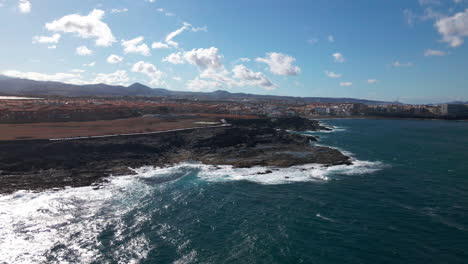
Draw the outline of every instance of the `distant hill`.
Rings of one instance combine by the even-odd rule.
[[[351,103],[380,104],[389,103],[387,102],[349,98],[304,97],[279,96],[269,95],[261,95],[241,93],[232,93],[220,90],[212,92],[189,92],[173,91],[161,88],[151,88],[139,83],[135,83],[127,87],[123,86],[116,86],[104,84],[80,85],[69,84],[57,82],[40,81],[36,81],[25,79],[11,78],[0,75],[0,94],[16,95],[21,96],[57,96],[76,97],[95,96],[99,97],[126,96],[149,96],[166,97],[176,99],[189,99],[230,101],[251,100],[273,100],[294,101],[308,103],[340,103],[344,102]]]

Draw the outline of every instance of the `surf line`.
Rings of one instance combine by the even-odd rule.
[[[88,136],[82,137],[57,138],[49,139],[49,141],[63,141],[76,140],[89,139],[102,138],[106,138],[124,136],[134,136],[145,135],[160,134],[173,132],[184,131],[189,131],[198,129],[219,128],[224,127],[228,127],[233,126],[230,124],[221,124],[223,125],[211,126],[195,127],[178,129],[159,131],[152,132],[132,133],[117,134],[109,135]]]

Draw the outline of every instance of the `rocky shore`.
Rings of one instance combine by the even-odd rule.
[[[318,122],[300,118],[227,120],[233,126],[227,127],[211,128],[147,135],[129,136],[61,141],[36,140],[26,141],[0,141],[0,193],[8,193],[20,190],[42,190],[52,188],[87,186],[101,183],[108,175],[127,175],[133,172],[129,169],[147,165],[158,166],[166,166],[186,161],[200,162],[212,165],[231,165],[237,167],[265,166],[282,167],[314,163],[330,166],[336,165],[351,164],[350,158],[342,154],[338,150],[326,147],[312,146],[309,141],[316,141],[316,138],[288,132],[288,130],[301,131],[313,131],[325,129]]]

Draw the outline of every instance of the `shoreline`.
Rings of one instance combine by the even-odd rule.
[[[468,118],[451,119],[441,118],[433,118],[413,117],[391,117],[371,116],[355,116],[345,117],[327,116],[323,116],[321,117],[307,117],[307,118],[315,120],[324,120],[345,119],[361,119],[382,120],[411,120],[432,121],[468,121]]]
[[[310,145],[309,141],[316,141],[315,137],[290,133],[285,130],[306,131],[330,130],[317,122],[300,118],[285,118],[274,121],[270,119],[236,120],[227,120],[230,125],[199,129],[172,131],[163,133],[139,135],[126,135],[96,138],[83,138],[79,140],[60,140],[0,141],[0,193],[10,193],[20,190],[38,191],[56,188],[88,186],[105,181],[108,176],[131,175],[135,173],[130,169],[145,166],[167,166],[189,161],[199,162],[208,165],[230,165],[236,168],[248,168],[256,166],[285,168],[305,164],[319,164],[328,166],[353,164],[350,158],[334,148]]]

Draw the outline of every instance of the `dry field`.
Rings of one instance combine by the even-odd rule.
[[[190,117],[176,118],[172,120],[149,117],[145,117],[111,120],[79,122],[44,123],[22,124],[0,124],[0,140],[21,140],[44,139],[93,136],[134,133],[140,133],[162,131],[207,126],[208,124],[204,125],[203,122],[219,122],[221,118],[225,116],[212,115],[208,114],[197,117]],[[253,118],[250,116],[230,116],[228,117],[247,118]]]

